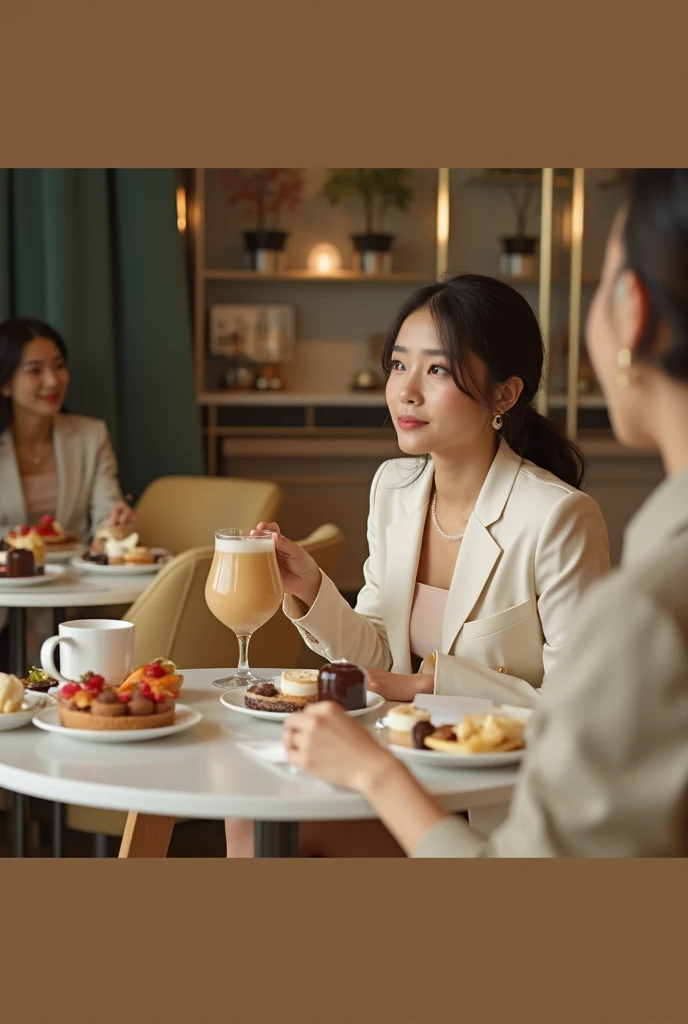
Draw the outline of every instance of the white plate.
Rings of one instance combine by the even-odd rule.
[[[282,722],[288,717],[288,713],[282,712],[272,712],[252,709],[247,707],[244,702],[244,695],[247,687],[239,687],[226,690],[221,695],[220,700],[223,705],[233,711],[276,722]],[[385,702],[383,697],[378,694],[367,691],[367,708],[346,712],[352,717],[360,716],[380,706]]]
[[[157,739],[182,732],[201,722],[202,715],[199,711],[186,705],[178,703],[176,707],[176,721],[171,725],[158,728],[126,731],[104,731],[72,729],[64,727],[60,724],[58,707],[52,707],[40,712],[33,717],[33,722],[37,727],[72,739],[98,743],[129,743]]]
[[[70,559],[70,565],[82,572],[89,572],[104,575],[116,576],[121,575],[141,575],[157,573],[172,557],[168,550],[160,548],[151,548],[152,554],[164,556],[163,560],[152,564],[140,565],[102,565],[86,560],[80,556]]]
[[[469,754],[465,753],[453,753],[400,746],[388,742],[388,749],[396,756],[411,763],[428,767],[451,768],[477,768],[505,766],[517,764],[521,761],[525,753],[525,749],[503,752]]]
[[[40,575],[25,577],[15,577],[9,578],[5,576],[0,576],[0,590],[10,590],[43,585],[53,582],[59,577],[63,575],[66,571],[65,567],[57,565],[46,565],[44,574]]]
[[[46,708],[53,708],[56,704],[56,700],[52,696],[26,690],[21,711],[0,714],[0,731],[4,731],[19,728],[30,723],[37,712]]]
[[[55,551],[51,551],[49,547],[46,547],[46,564],[68,564],[72,559],[81,555],[84,549],[84,545],[75,545],[68,549]]]

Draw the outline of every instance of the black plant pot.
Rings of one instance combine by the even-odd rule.
[[[354,269],[360,272],[372,274],[390,273],[392,269],[392,246],[395,235],[383,233],[365,233],[351,235],[354,247]]]
[[[248,268],[260,272],[277,272],[285,269],[286,256],[285,249],[288,236],[287,232],[275,230],[243,231]]]
[[[502,238],[501,270],[504,275],[522,278],[533,278],[537,276],[537,249],[539,238],[531,236],[517,235]]]

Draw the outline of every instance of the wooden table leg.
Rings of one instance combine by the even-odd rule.
[[[176,817],[171,817],[152,815],[135,812],[129,812],[119,851],[119,858],[147,857],[152,858],[166,858]]]

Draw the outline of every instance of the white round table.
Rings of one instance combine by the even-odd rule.
[[[76,571],[70,567],[61,575],[52,580],[35,586],[12,589],[0,587],[0,608],[9,608],[8,629],[9,657],[9,671],[21,677],[25,674],[27,667],[25,663],[26,610],[32,608],[49,608],[58,613],[68,608],[131,604],[155,578],[154,574],[106,576],[94,573]]]
[[[245,740],[280,739],[283,726],[226,709],[220,702],[221,693],[211,682],[228,671],[222,670],[186,670],[180,700],[202,711],[202,722],[182,734],[141,743],[101,745],[48,734],[32,726],[3,733],[0,749],[0,787],[52,801],[116,810],[193,819],[243,818],[256,821],[257,855],[289,855],[295,852],[294,839],[298,821],[369,819],[377,817],[368,802],[359,794],[329,787],[286,766],[270,764],[242,751],[238,744]],[[422,769],[415,774],[445,810],[458,811],[507,803],[518,771],[513,769]],[[389,705],[360,718],[361,723],[371,728]],[[279,669],[260,669],[255,672],[268,678],[279,673]]]

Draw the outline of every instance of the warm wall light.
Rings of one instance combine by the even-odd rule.
[[[335,273],[341,269],[341,256],[337,247],[328,243],[320,243],[312,248],[309,254],[307,263],[308,269],[311,273],[327,274],[331,274]]]
[[[176,193],[177,223],[178,230],[181,232],[185,231],[187,226],[187,212],[186,193],[184,187],[178,187]]]

